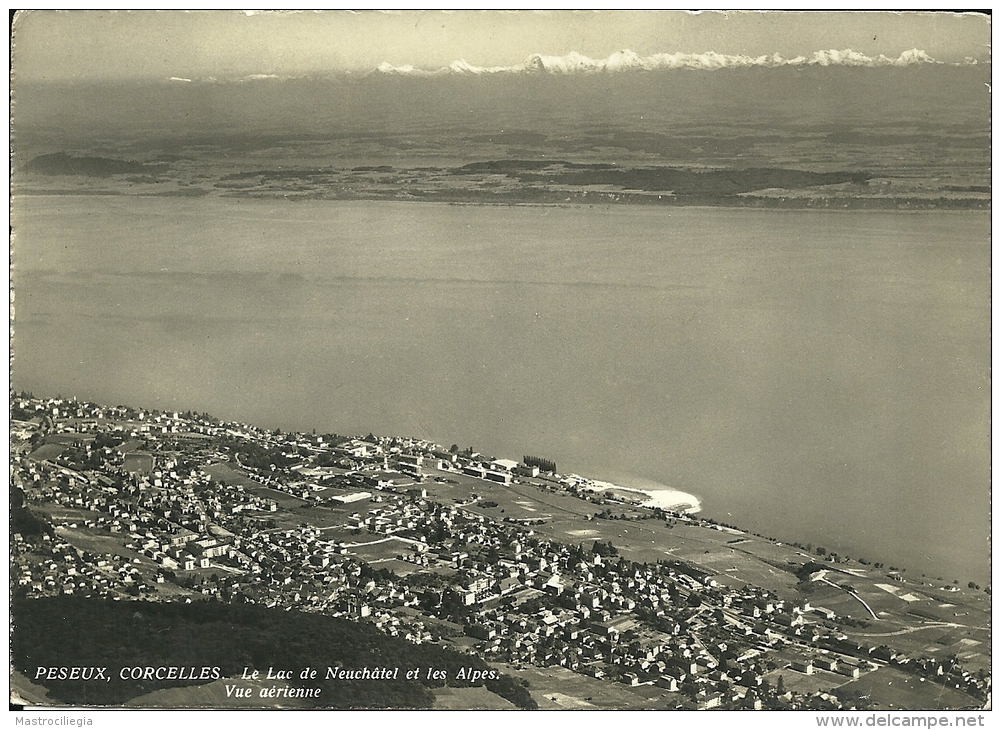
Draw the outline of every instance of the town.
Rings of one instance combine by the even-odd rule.
[[[11,399],[12,585],[30,599],[70,594],[99,600],[216,601],[351,618],[416,644],[439,643],[477,656],[528,685],[537,700],[563,707],[690,709],[960,709],[990,706],[990,588],[906,575],[906,570],[780,541],[677,509],[654,508],[577,475],[560,475],[551,460],[527,456],[518,461],[408,438],[285,432],[218,420],[206,414],[155,411],[19,393]]]

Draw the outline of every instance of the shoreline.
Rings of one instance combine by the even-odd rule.
[[[699,499],[693,495],[667,486],[661,489],[625,487],[609,482],[590,479],[571,474],[570,479],[580,480],[577,485],[587,490],[600,493],[610,490],[632,493],[645,496],[640,506],[651,508],[660,508],[666,510],[677,510],[682,507],[681,511],[687,514],[695,514],[701,511],[702,507]]]
[[[11,191],[11,198],[48,197],[89,197],[164,198],[192,201],[205,199],[282,202],[361,202],[412,203],[457,206],[582,209],[605,207],[635,207],[659,209],[732,210],[779,212],[892,213],[991,213],[991,198],[959,198],[963,202],[984,201],[973,205],[942,206],[924,205],[899,207],[899,203],[919,203],[936,198],[846,198],[838,202],[854,203],[860,201],[886,201],[885,204],[837,206],[828,205],[748,203],[740,204],[730,200],[722,200],[718,203],[688,202],[683,199],[657,203],[633,200],[583,202],[579,201],[517,201],[408,198],[394,195],[376,196],[342,197],[306,194],[291,196],[278,190],[248,195],[221,193],[215,190],[208,190],[202,193],[102,190],[77,190],[63,189],[50,191],[34,189],[18,192]],[[795,200],[809,201],[814,199],[803,197]],[[754,197],[755,202],[767,199]]]

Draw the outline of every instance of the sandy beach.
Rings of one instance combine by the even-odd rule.
[[[698,498],[688,493],[666,487],[659,489],[652,488],[640,489],[622,486],[608,482],[593,480],[582,479],[579,486],[597,492],[613,490],[631,493],[645,497],[642,501],[643,506],[682,511],[689,514],[693,514],[701,511],[701,505]]]

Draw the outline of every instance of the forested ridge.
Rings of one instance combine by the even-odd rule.
[[[47,688],[53,700],[82,705],[118,705],[140,695],[166,688],[204,684],[205,680],[122,680],[119,675],[123,667],[220,667],[222,677],[240,677],[244,668],[257,669],[264,676],[269,667],[294,673],[289,686],[320,688],[319,697],[308,700],[318,707],[349,708],[430,708],[434,701],[431,688],[438,686],[470,687],[480,685],[521,707],[534,709],[535,703],[525,687],[510,677],[472,681],[456,679],[460,669],[490,671],[483,659],[434,644],[416,644],[384,634],[371,625],[318,614],[274,610],[255,605],[233,605],[201,600],[190,604],[134,601],[111,602],[65,595],[39,599],[14,596],[12,603],[13,630],[11,636],[12,666]],[[37,667],[107,666],[110,681],[35,680]],[[327,668],[400,667],[398,680],[323,680]],[[306,666],[319,670],[317,680],[301,680],[298,675]],[[448,680],[427,680],[427,668],[445,670]],[[405,680],[406,670],[421,667],[421,680]]]

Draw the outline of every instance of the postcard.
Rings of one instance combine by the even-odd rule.
[[[898,12],[466,11],[27,11],[12,19],[10,515],[11,705],[31,713],[96,709],[680,710],[699,724],[702,710],[943,711],[974,717],[991,702],[991,69],[989,13]]]

